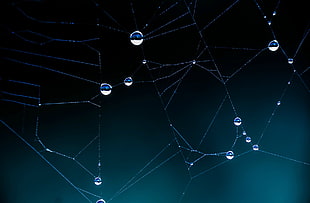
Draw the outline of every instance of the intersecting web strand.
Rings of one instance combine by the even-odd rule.
[[[72,161],[90,176],[92,180],[103,175],[102,168],[110,163],[102,151],[102,127],[105,110],[102,104],[98,87],[104,83],[103,76],[105,72],[102,62],[105,57],[104,53],[90,43],[101,39],[100,37],[90,38],[82,40],[72,40],[53,38],[52,36],[30,30],[22,30],[12,31],[8,28],[9,32],[19,40],[25,43],[43,47],[53,43],[70,44],[76,44],[92,51],[97,57],[97,63],[44,54],[14,48],[0,47],[4,51],[39,57],[60,62],[64,62],[83,65],[98,68],[99,79],[95,80],[61,70],[57,67],[48,67],[12,57],[4,56],[0,59],[36,69],[40,69],[94,85],[98,90],[98,94],[84,100],[49,102],[42,102],[41,93],[41,85],[28,82],[26,77],[25,81],[13,80],[8,80],[8,83],[17,83],[23,86],[31,86],[38,89],[38,95],[26,95],[13,92],[1,91],[3,95],[15,98],[11,99],[1,98],[2,102],[15,103],[31,109],[36,112],[36,119],[34,136],[41,149],[36,148],[4,120],[0,120],[2,125],[18,138],[41,158],[88,202],[94,202],[92,198],[108,200],[105,202],[112,202],[127,191],[180,155],[187,172],[188,180],[176,200],[181,203],[191,187],[193,181],[210,172],[220,167],[255,151],[309,167],[310,163],[265,150],[260,144],[279,109],[283,100],[292,84],[297,81],[301,83],[308,94],[310,93],[308,85],[304,80],[302,76],[308,73],[309,67],[296,71],[294,63],[288,66],[293,71],[280,92],[272,110],[268,117],[256,142],[249,141],[251,149],[227,156],[229,150],[234,151],[239,140],[246,137],[246,126],[242,123],[246,116],[239,118],[239,107],[236,103],[230,87],[232,80],[249,68],[250,64],[261,55],[269,51],[268,43],[259,48],[247,48],[220,46],[209,46],[210,40],[203,34],[226,15],[237,7],[243,1],[236,0],[210,21],[201,26],[196,20],[199,4],[197,0],[188,2],[184,0],[170,3],[166,5],[161,2],[145,25],[140,26],[135,6],[131,1],[128,9],[133,17],[135,29],[143,31],[151,27],[152,23],[168,14],[176,9],[182,10],[181,14],[177,15],[148,32],[139,40],[143,39],[146,43],[158,38],[179,33],[189,29],[195,30],[199,40],[194,58],[188,61],[181,60],[174,63],[166,63],[159,60],[155,61],[146,51],[147,45],[140,44],[143,60],[130,75],[133,79],[141,70],[146,69],[151,79],[133,80],[134,84],[144,85],[149,83],[153,85],[160,102],[172,140],[151,157],[136,173],[109,198],[105,194],[103,187],[99,195],[79,187],[46,158],[45,154],[49,153]],[[47,147],[49,144],[42,141],[39,131],[40,127],[40,111],[51,106],[74,105],[90,105],[98,111],[98,123],[97,134],[76,153],[72,156]],[[219,86],[224,89],[223,94],[216,108],[213,112],[210,121],[196,143],[192,142],[189,136],[182,132],[169,109],[173,106],[184,82],[195,69],[203,70],[217,81]],[[218,119],[221,112],[227,103],[236,118],[240,119],[239,123],[235,125],[235,137],[229,149],[225,148],[221,151],[211,152],[205,151],[202,146],[211,135],[210,131]],[[215,50],[241,50],[247,52],[258,51],[229,74],[222,73],[219,60],[214,54]],[[114,23],[115,27],[108,25],[100,24],[100,20],[92,25],[114,32],[131,34],[112,14],[93,1],[98,8]],[[97,140],[97,171],[93,172],[90,168],[79,161],[79,157],[87,150],[92,147]],[[13,6],[22,16],[37,23],[46,24],[60,24],[70,26],[77,26],[80,22],[43,20],[25,11],[17,4]],[[280,0],[277,3],[270,18],[268,20],[260,2],[253,0],[255,6],[265,20],[273,37],[270,41],[277,40],[277,34],[271,26],[281,4]],[[208,157],[218,157],[219,162],[206,168],[202,166],[200,171],[193,172],[192,168]],[[307,27],[299,42],[292,59],[296,58],[309,34],[309,27]],[[124,85],[123,78],[119,78],[119,83],[111,84],[111,89],[101,89],[109,94],[116,88],[121,89]],[[280,46],[278,47],[287,60],[289,58],[285,49]],[[31,34],[33,38],[38,37],[38,41],[28,39],[24,34]],[[25,102],[21,99],[29,99],[37,102],[31,103]],[[181,22],[176,28],[169,27]],[[193,22],[189,23],[184,18],[188,18]],[[199,157],[191,158],[195,154]],[[258,145],[259,149],[253,146]]]
[[[155,79],[157,80],[161,79],[160,77],[159,79]],[[61,71],[60,73],[62,74]],[[64,58],[64,60],[65,60],[65,59]],[[81,61],[81,63],[82,63],[82,62]]]

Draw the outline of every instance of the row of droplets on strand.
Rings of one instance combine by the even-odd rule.
[[[233,124],[237,127],[241,126],[242,124],[242,119],[239,117],[235,117],[233,121]],[[230,150],[231,151],[227,151],[225,155],[228,160],[232,160],[235,156],[234,152]],[[100,186],[102,184],[102,180],[100,176],[94,178],[94,184],[98,186]],[[251,137],[247,136],[247,134],[244,130],[242,133],[243,136],[246,136],[245,140],[247,143],[251,143]],[[252,144],[252,150],[257,151],[259,150],[259,146],[258,144],[254,144],[253,146]],[[95,203],[105,203],[105,200],[101,199],[100,199]]]
[[[143,35],[140,31],[136,31],[132,33],[131,32],[130,39],[131,43],[134,45],[138,46],[142,44],[144,36]],[[101,83],[100,88],[100,92],[104,95],[110,95],[112,91],[112,85],[111,85],[108,83]],[[272,40],[268,45],[268,49],[271,51],[277,51],[279,48],[279,42],[276,40]],[[128,77],[124,79],[124,84],[127,86],[131,86],[133,83],[133,79],[132,77]],[[288,62],[289,64],[293,64],[294,61],[293,58],[288,58]],[[146,60],[143,60],[142,63],[145,64],[147,63]],[[194,65],[194,62],[193,63]]]
[[[130,40],[132,44],[137,46],[142,44],[143,40],[143,34],[137,30],[130,35]],[[104,95],[110,95],[112,91],[112,87],[110,84],[106,83],[102,83],[100,86],[100,92]],[[132,77],[127,77],[126,79],[125,77],[124,83],[126,86],[130,86],[133,84],[133,80]],[[94,178],[94,184],[98,186],[99,186],[102,184],[102,180],[100,176],[98,176]],[[104,199],[100,199],[95,203],[106,203]],[[146,63],[145,59],[144,61],[144,65]]]
[[[130,40],[132,44],[137,46],[142,44],[143,40],[143,34],[139,31],[134,31],[130,36]],[[110,95],[112,91],[112,87],[110,84],[106,83],[102,83],[100,86],[100,92],[104,95]],[[126,86],[130,86],[133,84],[133,80],[132,77],[128,77],[124,79],[124,83]],[[94,182],[95,185],[99,186],[102,184],[102,180],[101,177],[97,176],[99,177],[95,177]],[[101,199],[100,199],[95,203],[105,203],[105,200]],[[147,63],[146,62],[144,59],[143,64]]]
[[[137,46],[142,44],[144,36],[143,35],[140,31],[134,31],[134,32],[130,34],[130,40],[132,44]],[[102,83],[100,86],[100,91],[103,95],[107,95],[111,94],[112,90],[112,86],[110,84],[106,83]],[[132,77],[127,77],[126,79],[125,77],[124,84],[127,86],[131,86],[133,84],[133,80]]]
[[[237,127],[241,126],[242,122],[242,119],[240,117],[236,117],[233,122],[236,127]],[[234,152],[230,150],[226,152],[226,158],[230,160],[234,158]],[[247,136],[247,135],[246,131],[244,131],[243,130],[242,135],[247,137],[245,137],[245,141],[248,143],[251,143],[252,141],[251,137]],[[258,151],[259,149],[259,148],[258,144],[254,144],[253,146],[252,144],[252,148],[254,151]]]

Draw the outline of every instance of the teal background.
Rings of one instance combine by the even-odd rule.
[[[75,185],[108,200],[131,178],[163,149],[169,142],[172,146],[145,169],[146,174],[179,150],[173,141],[175,135],[171,129],[156,89],[153,83],[144,82],[128,87],[121,85],[113,87],[112,94],[106,97],[100,96],[93,101],[103,106],[99,109],[89,104],[71,104],[39,107],[39,123],[38,134],[48,148],[72,157],[77,153],[98,134],[98,127],[101,126],[102,186],[95,186],[92,177],[74,162],[66,158],[41,151],[44,156]],[[260,144],[260,149],[280,155],[297,161],[293,161],[258,152],[251,152],[234,159],[193,179],[182,199],[181,203],[224,203],[228,202],[309,203],[310,171],[309,141],[310,124],[309,92],[310,74],[308,70],[300,79],[295,74]],[[1,49],[1,89],[36,96],[36,89],[11,84],[6,81],[12,79],[41,84],[41,103],[88,100],[99,93],[99,86],[59,74],[12,62],[3,58],[8,57],[44,66],[97,81],[103,81],[115,85],[134,72],[144,58],[140,47],[133,47],[128,40],[128,34],[97,28],[89,25],[70,27],[62,25],[42,24],[26,19],[11,5],[12,1],[3,1],[2,12],[6,14],[1,23],[1,47],[31,51],[37,53],[97,63],[96,55],[91,51],[75,44],[55,42],[43,47],[27,43],[11,34],[11,30],[30,29],[56,38],[79,39],[100,36],[101,39],[90,44],[101,51],[103,71],[100,75],[98,68],[16,53]],[[1,183],[0,203],[24,203],[81,203],[88,202],[81,195],[6,127],[0,124]],[[227,83],[231,98],[247,132],[254,142],[258,140],[286,85],[293,73],[292,66],[287,63],[287,59],[281,51],[273,52],[265,50]],[[197,146],[225,94],[224,86],[206,71],[193,66],[189,74],[184,78],[167,111],[173,125],[190,144]],[[178,203],[189,180],[189,173],[194,176],[226,160],[225,156],[216,157],[207,156],[188,169],[180,153],[166,163],[114,198],[113,203]],[[273,37],[253,2],[240,1],[237,6],[204,31],[209,46],[245,47],[263,49]],[[143,45],[146,60],[164,63],[190,61],[196,56],[199,37],[194,27],[145,41]],[[60,20],[67,19],[83,22],[95,22],[98,15],[101,23],[108,26],[117,27],[106,15],[95,13],[91,2],[84,3],[69,1],[22,1],[21,6],[31,14],[39,18]],[[289,55],[293,55],[309,23],[305,3],[301,1],[287,2],[282,1],[273,27],[281,46]],[[223,152],[230,150],[236,131],[233,121],[235,116],[230,103],[226,100],[200,149],[204,153]],[[39,151],[43,150],[34,139],[37,109],[1,101],[1,119]],[[231,74],[254,55],[257,51],[211,50],[223,76]],[[130,31],[135,30],[129,2],[124,1],[124,6],[119,6],[120,2],[106,2],[99,3],[107,11],[124,27]],[[197,24],[205,25],[234,1],[198,1],[197,17]],[[152,15],[157,5],[158,1],[133,1],[139,28],[143,26]],[[79,157],[79,161],[93,173],[97,174],[98,142],[94,142]],[[293,67],[300,73],[309,67],[309,38],[306,39],[297,56]],[[156,16],[148,32],[184,13],[184,7],[178,6],[165,16]],[[134,77],[134,81],[151,81],[152,77],[146,67],[142,66]],[[242,138],[237,141],[234,151],[236,156],[252,148]],[[278,1],[261,1],[265,12],[269,15]],[[158,33],[188,24],[192,20],[185,18]],[[161,91],[175,81],[171,78],[155,83]],[[154,80],[171,70],[151,72]],[[172,90],[161,98],[167,103]],[[163,1],[162,7],[170,5],[175,1]],[[98,198],[88,195],[92,202],[96,202]],[[201,59],[210,59],[206,53]],[[213,68],[212,63],[203,65]],[[42,39],[29,35],[34,40]],[[198,154],[192,154],[193,161]],[[100,125],[98,117],[101,113]]]

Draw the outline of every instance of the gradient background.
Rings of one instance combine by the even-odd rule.
[[[95,27],[97,17],[102,25],[126,29],[131,32],[136,30],[129,1],[106,1],[98,4],[119,22],[118,26],[89,1],[29,1],[16,1],[30,15],[38,18],[59,21],[71,21],[87,23],[83,25],[42,24],[27,19],[10,4],[14,1],[1,1],[1,21],[0,48],[8,48],[97,63],[97,55],[88,49],[75,43],[55,42],[40,46],[26,42],[11,34],[12,31],[30,30],[60,39],[79,40],[96,37],[101,39],[88,44],[101,51],[103,72],[99,74],[99,68],[22,54],[0,49],[1,88],[6,91],[17,92],[28,95],[36,95],[36,89],[8,83],[8,79],[30,82],[41,85],[41,102],[84,101],[98,94],[99,86],[49,71],[8,61],[3,58],[8,57],[25,62],[36,64],[97,81],[103,81],[115,85],[134,72],[144,58],[140,47],[131,46],[128,34]],[[53,154],[41,153],[71,181],[79,187],[102,196],[106,201],[164,147],[174,138],[153,83],[139,83],[129,87],[121,85],[114,88],[111,95],[98,97],[95,102],[103,106],[100,110],[92,105],[80,104],[45,106],[39,112],[40,123],[38,133],[47,148],[72,156],[81,150],[98,132],[98,116],[101,111],[102,176],[103,184],[99,187],[94,185],[92,177],[73,162],[65,158]],[[224,203],[228,202],[301,203],[310,202],[310,166],[256,152],[252,152],[231,161],[194,179],[185,194],[182,203]],[[88,202],[26,145],[4,126],[0,124],[1,182],[0,202],[7,203],[72,203]],[[265,50],[227,83],[228,88],[235,106],[246,130],[254,142],[258,139],[293,71],[286,58],[280,50],[273,52]],[[310,70],[301,77],[294,77],[260,144],[261,149],[301,161],[310,163],[309,142],[310,122]],[[189,74],[185,77],[167,111],[173,124],[188,141],[195,146],[199,143],[225,93],[223,86],[208,72],[193,66]],[[234,8],[221,17],[202,33],[210,47],[215,46],[240,47],[262,49],[274,38],[253,1],[240,1]],[[189,179],[187,168],[181,155],[178,155],[111,201],[117,203],[177,203]],[[196,57],[199,38],[198,31],[193,27],[145,41],[143,46],[146,59],[164,64],[191,61]],[[272,27],[282,48],[290,57],[294,54],[309,25],[309,12],[304,1],[281,1],[277,14],[273,19]],[[201,148],[206,153],[229,151],[235,137],[235,128],[232,121],[235,116],[230,103],[226,100]],[[37,109],[1,101],[0,117],[31,144],[41,150],[34,137]],[[230,75],[258,52],[224,49],[210,49],[223,75]],[[196,17],[198,26],[203,27],[234,1],[198,1]],[[137,1],[132,1],[139,29],[150,20],[159,5],[167,9],[174,1]],[[187,10],[180,0],[178,6],[161,16],[155,14],[146,33],[183,14]],[[97,141],[81,154],[79,161],[96,174],[97,158]],[[295,60],[294,67],[301,74],[309,65],[309,36],[304,42]],[[206,157],[191,168],[190,172],[195,175],[225,160],[225,157]],[[145,170],[150,171],[177,150],[175,144]],[[134,77],[134,81],[148,81],[152,79],[143,65]],[[159,33],[183,26],[192,22],[188,16],[159,31]],[[269,18],[278,1],[259,1]],[[251,148],[241,138],[234,149],[235,154],[239,154]],[[162,90],[173,82],[173,78],[156,83]],[[39,41],[43,38],[25,33],[27,39]],[[153,73],[153,77],[157,79],[171,70]],[[162,99],[166,102],[172,92],[168,92]],[[206,53],[200,60],[211,58]],[[203,65],[212,68],[212,63]],[[90,196],[92,202],[98,200]]]

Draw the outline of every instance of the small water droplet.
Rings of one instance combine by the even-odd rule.
[[[268,45],[268,49],[271,51],[277,51],[279,47],[279,44],[277,40],[275,40],[271,41]]]

